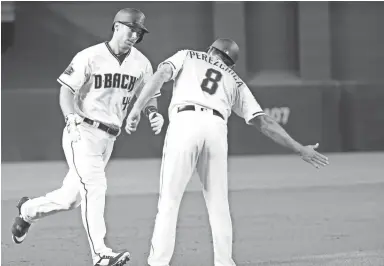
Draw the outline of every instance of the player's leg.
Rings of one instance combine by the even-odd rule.
[[[194,171],[200,148],[201,148],[203,141],[199,141],[199,137],[197,133],[198,125],[194,125],[190,119],[183,119],[183,115],[179,114],[179,117],[174,119],[168,129],[163,151],[163,155],[160,178],[160,192],[158,204],[158,208],[148,261],[149,266],[168,266],[174,251],[175,243],[177,219],[181,201],[186,187]]]
[[[51,215],[60,211],[69,210],[75,208],[79,206],[81,201],[79,185],[80,185],[80,181],[72,164],[67,160],[69,166],[69,170],[63,182],[62,187],[58,189],[48,193],[44,196],[32,199],[26,202],[21,208],[21,214],[26,220],[30,222],[34,222],[41,218],[46,216]],[[64,128],[63,132],[62,145],[66,158],[71,155],[70,145],[69,147],[70,141],[67,132]]]
[[[43,196],[31,199],[27,197],[21,198],[17,206],[19,210],[19,216],[16,217],[12,226],[12,239],[17,244],[21,244],[25,239],[31,225],[41,219],[59,212],[71,210],[79,206],[81,201],[79,190],[79,186],[74,184],[75,183],[73,179],[70,171],[69,171],[63,183],[62,187]]]
[[[227,160],[227,128],[225,124],[215,118],[214,117],[209,126],[206,127],[206,134],[207,138],[199,159],[197,167],[199,176],[202,184],[204,196],[208,212],[212,232],[214,253],[214,266],[233,266],[235,264],[232,258],[232,244],[233,232],[229,206],[228,195]]]
[[[104,218],[105,198],[107,186],[105,172],[105,158],[109,158],[110,154],[106,157],[105,152],[111,153],[114,140],[112,137],[108,137],[105,132],[83,125],[79,126],[81,136],[81,140],[73,143],[68,143],[68,148],[69,152],[67,158],[68,162],[75,171],[80,182],[81,206],[83,224],[88,238],[94,263],[100,260],[103,255],[110,254],[112,250],[106,247],[104,240],[106,233],[106,227]]]
[[[25,202],[21,207],[21,215],[28,223],[33,223],[44,217],[54,214],[58,212],[70,210],[75,208],[79,206],[81,201],[79,186],[80,182],[75,174],[71,168],[67,174],[63,182],[63,186],[58,189],[48,193],[44,196],[39,197],[31,199]]]
[[[64,180],[61,188],[48,193],[44,196],[31,199],[24,197],[21,199],[18,205],[20,216],[15,218],[12,228],[12,233],[14,242],[19,244],[22,243],[25,238],[31,224],[38,221],[40,219],[59,212],[70,210],[79,206],[81,201],[79,186],[80,183],[78,178],[72,168],[70,168]],[[64,152],[67,152],[65,148],[66,137],[64,132],[63,137],[63,144]]]

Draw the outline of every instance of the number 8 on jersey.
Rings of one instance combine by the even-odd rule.
[[[222,76],[221,72],[212,68],[210,68],[206,71],[206,75],[205,73],[206,78],[202,80],[201,86],[202,90],[212,95],[213,94],[215,93],[218,87],[218,82],[221,80]]]

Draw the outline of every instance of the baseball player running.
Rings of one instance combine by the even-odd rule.
[[[151,63],[140,51],[133,47],[143,39],[144,34],[149,32],[144,25],[145,15],[139,10],[128,7],[119,11],[115,16],[112,28],[113,36],[110,41],[95,45],[81,51],[73,59],[71,63],[57,80],[61,84],[60,99],[60,105],[65,118],[66,124],[63,134],[62,143],[69,170],[63,182],[62,187],[41,197],[30,199],[24,196],[17,206],[20,215],[16,217],[12,228],[12,234],[14,242],[19,244],[24,240],[31,224],[44,217],[63,211],[71,210],[81,205],[82,218],[89,242],[94,266],[104,266],[123,265],[129,260],[130,254],[126,250],[115,253],[103,243],[106,232],[104,216],[105,200],[107,185],[105,169],[112,152],[114,144],[127,113],[127,108],[132,98],[138,95],[143,86],[153,74]],[[146,102],[145,113],[148,117],[152,128],[156,135],[160,133],[164,120],[162,116],[157,113],[157,101],[155,97],[160,96],[159,92]]]
[[[255,127],[267,136],[283,146],[289,148],[299,155],[307,162],[318,168],[328,164],[328,159],[316,151],[317,145],[303,146],[289,136],[283,128],[270,117],[265,114],[247,86],[239,77],[233,69],[238,58],[239,49],[236,43],[229,39],[218,39],[209,48],[207,52],[188,50],[181,50],[160,64],[157,71],[147,83],[127,119],[131,131],[135,130],[140,112],[145,106],[146,101],[161,88],[164,82],[174,80],[173,95],[169,108],[170,123],[167,132],[164,146],[160,182],[160,191],[156,221],[153,234],[148,264],[152,266],[168,266],[174,250],[177,220],[180,203],[187,185],[196,168],[200,179],[207,208],[212,232],[214,252],[214,266],[230,266],[235,264],[232,258],[232,226],[228,200],[227,161],[228,146],[227,141],[227,120],[232,110],[241,117],[245,119],[246,123]]]

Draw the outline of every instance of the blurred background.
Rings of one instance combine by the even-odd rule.
[[[140,8],[146,16],[146,25],[150,32],[137,47],[148,57],[155,69],[160,62],[182,48],[204,50],[218,37],[233,38],[240,46],[240,58],[236,70],[248,85],[264,110],[282,124],[293,137],[304,144],[320,143],[320,150],[324,152],[338,152],[384,150],[384,2],[2,2],[1,110],[2,128],[2,162],[64,160],[61,143],[64,122],[59,105],[59,84],[55,81],[68,65],[76,53],[89,46],[109,40],[114,16],[119,9],[126,7]],[[229,124],[229,155],[279,154],[288,152],[245,124],[238,116],[232,115]],[[153,136],[147,121],[143,119],[137,132],[132,136],[122,133],[116,143],[112,158],[160,158],[165,131],[159,136]],[[172,84],[167,84],[160,99],[160,111],[166,115],[171,93]]]

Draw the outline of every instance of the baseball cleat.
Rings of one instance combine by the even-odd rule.
[[[11,231],[12,231],[12,238],[13,242],[17,244],[21,244],[24,240],[29,229],[31,224],[25,221],[21,216],[21,206],[27,201],[31,199],[27,197],[22,197],[18,203],[16,207],[18,208],[19,212],[19,216],[15,218]]]
[[[96,262],[95,266],[121,266],[126,264],[130,259],[130,253],[127,251],[123,251],[119,253],[115,253],[113,252],[110,254],[101,256],[99,261],[97,262]]]

